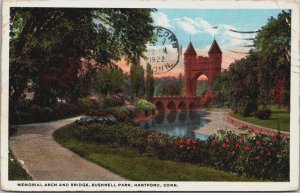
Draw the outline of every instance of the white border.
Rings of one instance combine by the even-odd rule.
[[[299,177],[299,81],[300,68],[295,66],[300,66],[299,57],[299,4],[292,1],[218,1],[183,0],[166,0],[113,0],[58,0],[44,1],[40,0],[30,1],[24,1],[12,0],[3,2],[2,19],[2,50],[1,73],[1,153],[1,188],[6,190],[25,191],[118,191],[290,191],[298,189]],[[173,182],[179,186],[175,188],[166,187],[156,188],[157,187],[141,188],[119,187],[105,188],[51,187],[44,188],[36,187],[18,187],[17,184],[21,181],[8,181],[8,106],[9,54],[9,7],[83,7],[87,8],[98,7],[113,8],[111,7],[134,8],[160,8],[215,9],[292,9],[292,40],[291,55],[292,71],[296,73],[291,73],[291,88],[290,143],[290,166],[290,182],[197,182]],[[156,184],[173,183],[171,182],[151,182],[147,181],[148,185],[152,183]],[[35,183],[47,183],[48,181],[32,181]],[[141,182],[127,181],[133,185]],[[64,183],[63,181],[51,181],[49,182]],[[120,182],[112,182],[111,183],[117,184]],[[26,183],[25,180],[20,183]],[[87,183],[93,183],[88,180]],[[67,183],[73,183],[69,181]],[[103,180],[101,183],[105,183]]]

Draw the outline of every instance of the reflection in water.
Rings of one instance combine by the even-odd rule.
[[[185,136],[188,138],[197,138],[201,140],[206,140],[208,136],[193,132],[199,128],[206,124],[209,121],[203,118],[203,116],[207,113],[205,112],[172,112],[168,113],[160,112],[154,119],[143,122],[139,125],[143,128],[149,128],[149,127],[157,132],[171,136]]]

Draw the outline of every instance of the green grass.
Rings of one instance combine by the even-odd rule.
[[[266,120],[261,120],[254,117],[253,116],[249,117],[243,117],[237,114],[233,114],[233,117],[243,121],[251,123],[257,125],[265,127],[272,129],[289,132],[290,130],[290,113],[288,109],[286,108],[279,107],[276,105],[270,105],[269,108],[270,109],[272,113],[270,119]]]
[[[232,173],[219,171],[206,167],[202,167],[192,164],[177,162],[160,160],[154,157],[139,154],[136,149],[125,147],[121,147],[111,144],[91,144],[76,140],[73,136],[74,129],[73,129],[72,125],[63,128],[55,132],[54,135],[55,139],[61,144],[84,158],[112,171],[117,174],[129,180],[142,181],[258,181],[256,180],[242,177]]]
[[[22,167],[18,162],[17,160],[12,153],[10,149],[9,154],[9,174],[8,179],[11,180],[32,180],[32,179]]]

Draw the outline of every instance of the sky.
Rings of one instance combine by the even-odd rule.
[[[247,53],[251,47],[244,47],[254,43],[250,40],[243,40],[249,38],[254,38],[257,33],[238,33],[230,31],[231,30],[241,31],[245,32],[250,31],[256,31],[266,24],[268,20],[271,16],[276,17],[283,10],[277,9],[200,9],[157,9],[157,11],[152,13],[152,17],[154,21],[154,25],[164,27],[173,32],[177,38],[179,43],[182,47],[182,52],[184,53],[191,39],[191,41],[198,55],[207,56],[208,51],[215,37],[223,53],[222,69],[227,69],[228,67],[234,60],[242,58],[246,56],[246,54],[234,53],[235,52]],[[183,53],[180,57],[179,62],[175,68],[168,72],[160,73],[154,73],[155,77],[170,76],[174,76],[178,77],[180,73],[184,74],[183,67]],[[122,61],[118,64],[125,72],[129,72],[129,66]]]

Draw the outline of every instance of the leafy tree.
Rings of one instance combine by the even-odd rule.
[[[145,87],[144,82],[145,82],[144,75],[144,70],[142,66],[140,65],[140,61],[139,57],[137,57],[134,63],[131,65],[130,70],[131,88],[131,94],[132,98],[136,97],[140,97],[144,95],[145,91]]]
[[[163,95],[168,96],[177,95],[177,96],[181,94],[181,90],[176,82],[167,82],[169,83],[164,83],[159,86],[157,90],[156,95]]]
[[[254,42],[255,47],[254,52],[256,52],[258,56],[257,65],[258,63],[258,81],[260,86],[259,89],[260,90],[259,101],[263,106],[264,109],[268,103],[270,103],[272,98],[271,91],[276,86],[277,80],[280,77],[284,83],[283,89],[285,90],[284,95],[284,99],[286,100],[286,104],[289,104],[290,88],[290,68],[291,56],[290,52],[291,46],[291,11],[289,10],[287,11],[283,11],[276,17],[278,18],[271,17],[266,25],[262,27],[256,38]]]
[[[124,83],[125,79],[123,72],[119,69],[104,69],[96,72],[92,85],[95,92],[99,91],[99,94],[104,94],[104,95],[116,93],[120,92]]]
[[[72,87],[74,82],[81,81],[88,77],[78,76],[78,72],[81,68],[82,58],[89,60],[94,60],[96,64],[107,64],[113,61],[117,61],[124,57],[128,62],[132,62],[136,55],[142,56],[146,48],[145,44],[153,35],[153,31],[151,13],[154,9],[101,9],[53,8],[11,8],[10,27],[10,61],[9,65],[10,81],[9,90],[10,102],[15,106],[26,90],[33,90],[35,101],[41,105],[50,105],[56,102],[56,98],[68,96],[75,94]]]
[[[152,71],[150,63],[147,63],[146,74],[146,86],[145,84],[146,96],[147,100],[151,100],[154,94],[154,82],[153,69]]]
[[[184,78],[182,74],[180,72],[178,79],[178,85],[180,89],[181,90],[180,95],[184,95],[185,91],[184,90],[185,86],[184,85]]]

